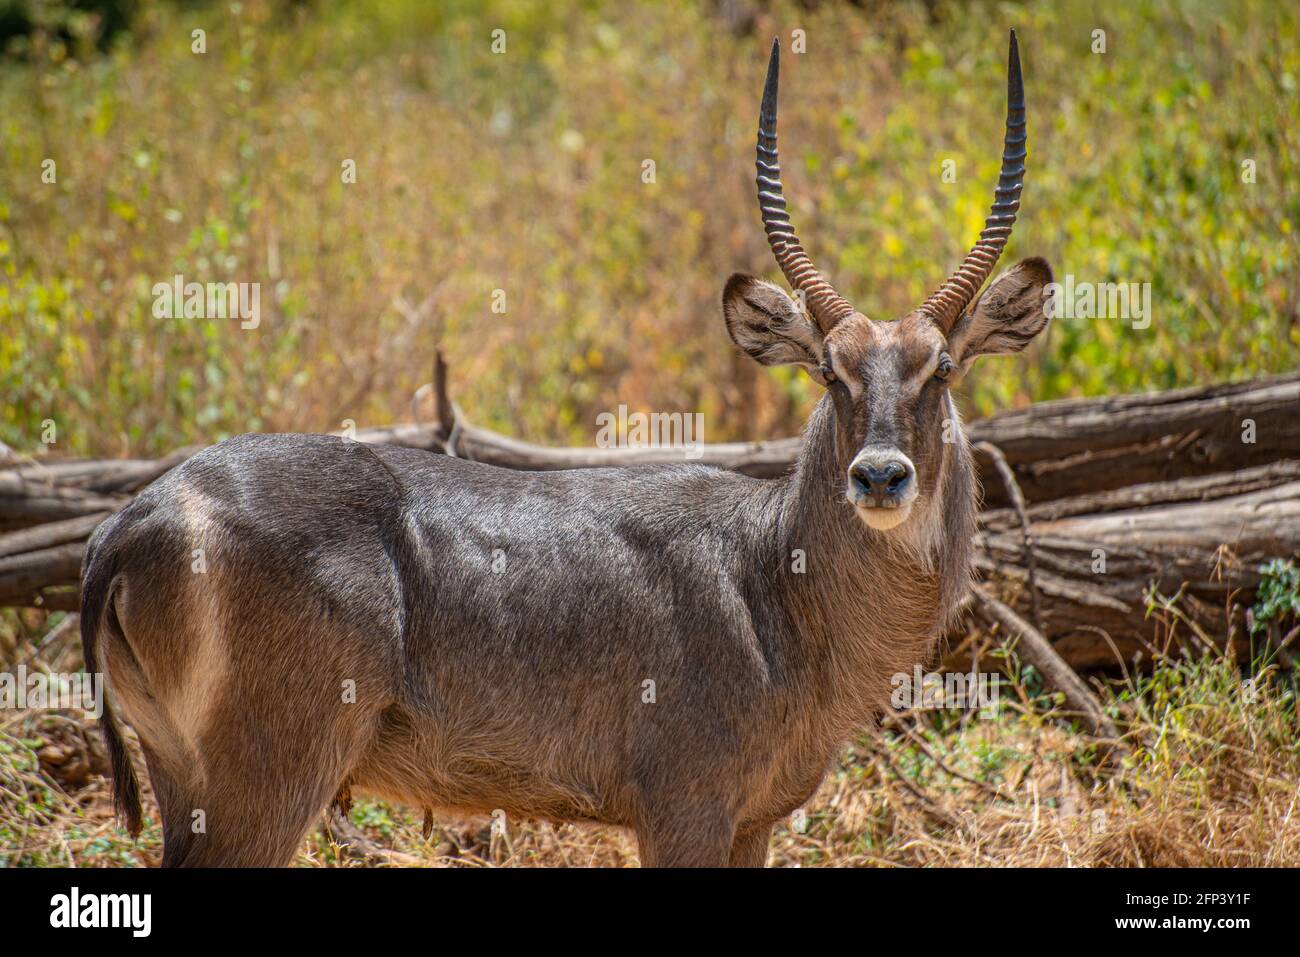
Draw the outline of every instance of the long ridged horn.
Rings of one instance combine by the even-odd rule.
[[[775,259],[793,288],[803,293],[808,310],[824,334],[836,324],[855,310],[820,274],[801,246],[787,211],[781,180],[777,146],[777,127],[779,52],[779,37],[772,46],[760,113],[756,160],[758,200],[767,238]]]
[[[956,271],[920,308],[946,333],[970,303],[991,274],[1011,233],[1019,207],[1025,169],[1026,115],[1021,68],[1015,29],[1010,32],[1008,71],[1008,100],[1005,139],[1000,179],[991,210],[979,239]]]

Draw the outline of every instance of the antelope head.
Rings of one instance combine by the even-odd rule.
[[[1045,287],[1052,282],[1051,269],[1042,258],[1026,258],[999,276],[980,294],[1011,233],[1019,205],[1026,152],[1025,103],[1015,31],[1011,32],[1008,68],[1008,104],[1001,173],[994,203],[978,240],[954,273],[919,308],[893,321],[870,320],[834,290],[803,250],[786,209],[777,151],[779,41],[773,43],[761,107],[757,146],[757,189],[762,218],[773,255],[796,294],[793,298],[776,285],[749,275],[734,274],[724,287],[723,308],[728,334],[741,349],[762,364],[797,364],[828,389],[837,423],[837,446],[848,500],[868,527],[882,532],[904,525],[919,500],[935,494],[946,445],[963,440],[950,393],[979,355],[1017,353],[1046,326]]]

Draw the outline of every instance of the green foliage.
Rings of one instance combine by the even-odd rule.
[[[1252,634],[1259,634],[1266,630],[1270,622],[1281,622],[1288,618],[1300,618],[1300,569],[1290,560],[1274,559],[1260,569],[1262,577],[1256,593],[1256,601],[1252,608]]]
[[[615,408],[703,411],[708,441],[794,432],[820,392],[797,372],[760,369],[735,356],[720,323],[719,289],[737,269],[774,276],[752,197],[753,129],[769,33],[805,29],[809,52],[784,58],[782,144],[793,216],[819,264],[866,314],[891,319],[913,308],[953,267],[978,234],[996,182],[1003,110],[1006,26],[1020,28],[1030,110],[1030,154],[1022,217],[1006,259],[1040,253],[1079,282],[1151,282],[1154,318],[1145,330],[1118,319],[1060,320],[1027,356],[984,361],[966,392],[973,413],[1055,397],[1198,384],[1295,368],[1297,352],[1297,78],[1296,8],[1258,0],[1222,8],[1141,0],[1121,5],[898,4],[773,4],[758,33],[733,30],[706,0],[636,3],[372,0],[323,4],[139,4],[132,25],[99,54],[92,19],[51,22],[22,36],[22,55],[0,62],[0,442],[36,450],[44,420],[57,423],[60,453],[150,454],[247,430],[336,428],[402,419],[440,340],[449,355],[454,397],[473,421],[542,442],[592,442],[597,412]],[[253,331],[227,319],[154,319],[151,288],[179,273],[196,282],[260,282],[263,322]],[[399,306],[434,298],[428,322]],[[206,53],[192,53],[192,30],[206,30]],[[492,53],[492,30],[506,30],[506,53]],[[495,289],[507,294],[505,315],[490,311]],[[1091,52],[1096,28],[1106,30],[1107,52]],[[354,159],[358,181],[342,183],[340,167]],[[655,160],[655,182],[642,182],[643,160]],[[55,161],[57,181],[42,181],[43,161]],[[1257,182],[1243,183],[1244,161],[1254,161]]]

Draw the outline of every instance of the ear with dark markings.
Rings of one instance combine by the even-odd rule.
[[[1047,286],[1052,283],[1052,272],[1045,259],[1033,257],[1021,261],[993,280],[980,296],[959,319],[948,334],[949,351],[964,373],[979,355],[1016,353],[1024,349],[1032,339],[1046,327],[1049,318]]]
[[[738,347],[763,365],[794,364],[802,366],[818,381],[823,381],[819,369],[823,354],[823,335],[812,320],[791,297],[776,285],[749,275],[735,274],[727,281],[723,295],[723,312],[728,334]]]

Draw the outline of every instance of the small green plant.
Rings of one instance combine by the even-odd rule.
[[[1251,633],[1256,635],[1266,630],[1271,622],[1281,622],[1288,618],[1300,618],[1300,569],[1291,561],[1278,558],[1271,561],[1260,568],[1262,578],[1257,590],[1256,601],[1252,608]]]

